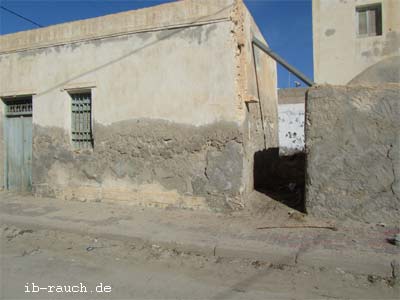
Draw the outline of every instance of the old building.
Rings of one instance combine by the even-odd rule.
[[[0,36],[0,126],[1,155],[0,160],[0,184],[10,190],[32,190],[36,195],[93,201],[106,199],[126,201],[148,205],[206,208],[219,210],[244,207],[246,195],[253,190],[253,162],[256,151],[278,146],[276,63],[252,44],[253,36],[264,41],[260,32],[242,1],[230,0],[185,0],[153,7]]]
[[[400,1],[396,0],[313,0],[313,32],[314,54],[314,78],[316,83],[346,84],[354,79],[353,83],[370,82],[400,82],[399,74],[400,64]]]

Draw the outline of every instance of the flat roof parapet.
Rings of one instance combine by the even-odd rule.
[[[0,54],[54,46],[94,39],[116,36],[130,33],[151,31],[203,24],[221,21],[229,19],[235,0],[183,0],[174,2],[137,10],[133,10],[99,17],[76,21],[25,31],[0,36]]]

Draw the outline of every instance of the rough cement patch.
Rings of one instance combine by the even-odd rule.
[[[372,222],[399,223],[400,202],[400,87],[397,83],[378,86],[354,86],[350,87],[330,86],[320,86],[311,89],[308,94],[306,120],[307,177],[306,181],[306,208],[309,213],[318,216],[329,216],[341,219],[346,218],[352,218]]]
[[[239,162],[241,161],[243,153],[242,145],[234,141],[229,141],[226,145],[223,151],[209,151],[207,154],[207,166],[205,174],[208,179],[212,182],[214,182],[214,190],[213,192],[217,193],[220,191],[235,191],[236,193],[240,192],[241,184],[241,177],[236,176],[242,172],[242,166]]]
[[[325,31],[325,35],[327,36],[331,36],[335,34],[336,30],[334,29],[328,29]]]
[[[219,209],[229,208],[229,199],[239,199],[242,188],[243,150],[241,133],[236,123],[216,123],[212,125],[199,127],[185,125],[159,120],[148,120],[140,119],[120,122],[107,126],[94,124],[94,151],[73,151],[68,135],[63,129],[35,126],[33,170],[35,194],[69,199],[76,197],[94,199],[112,198],[130,199],[135,191],[151,196],[151,189],[141,188],[152,184],[156,186],[153,196],[157,198],[174,191],[174,196],[201,197],[206,199],[210,208]]]

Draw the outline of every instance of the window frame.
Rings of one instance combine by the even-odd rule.
[[[93,123],[93,92],[91,88],[85,88],[83,89],[73,89],[67,91],[70,99],[70,114],[71,112],[70,121],[71,143],[75,151],[76,150],[94,150]],[[74,98],[78,95],[89,95],[89,102],[90,100],[89,107],[89,122],[83,124],[86,124],[90,125],[88,131],[84,130],[77,134],[88,134],[90,138],[77,139],[75,135],[79,131],[76,131],[76,127],[74,127],[75,122],[74,121],[74,117],[76,113],[74,110],[75,103],[74,105]]]
[[[373,3],[365,5],[357,6],[356,6],[355,10],[356,14],[356,36],[360,38],[367,37],[369,37],[382,36],[383,26],[382,7],[382,3]],[[360,34],[360,13],[362,12],[366,12],[366,33],[364,34]],[[375,31],[373,32],[371,31],[370,24],[370,19],[369,21],[370,16],[369,11],[375,11]]]
[[[33,116],[33,94],[24,95],[26,94],[22,95],[21,95],[1,97],[3,108],[3,114],[6,118],[7,117]]]

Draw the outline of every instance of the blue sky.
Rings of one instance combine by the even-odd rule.
[[[311,0],[245,0],[246,5],[252,14],[271,48],[305,74],[312,79],[313,75],[312,46],[312,21]],[[173,0],[161,0],[157,1],[149,0],[49,0],[45,1],[39,0],[0,0],[1,5],[18,13],[23,16],[32,20],[41,25],[46,26],[76,20],[94,17],[117,12],[146,7],[168,2],[173,2]],[[0,35],[35,28],[36,26],[0,8]],[[295,77],[279,66],[278,69],[279,87],[283,88],[294,85]]]

